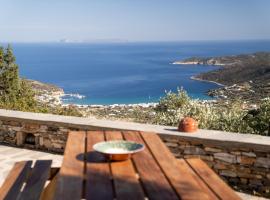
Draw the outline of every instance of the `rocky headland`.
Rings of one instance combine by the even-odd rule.
[[[34,91],[36,96],[36,100],[42,103],[45,103],[51,105],[51,106],[60,105],[62,104],[61,97],[65,95],[64,90],[61,88],[55,85],[41,82],[39,81],[27,79],[26,80],[30,86],[31,86]]]
[[[270,52],[256,52],[258,53],[249,54],[228,56],[214,57],[204,58],[194,57],[190,58],[180,61],[175,61],[174,64],[183,64],[187,65],[191,64],[198,65],[217,65],[222,67],[216,70],[205,73],[200,74],[191,78],[198,80],[208,81],[218,83],[223,85],[223,87],[214,90],[210,90],[208,93],[210,96],[217,97],[221,99],[227,99],[232,100],[239,99],[243,100],[247,102],[255,103],[262,99],[270,96]]]

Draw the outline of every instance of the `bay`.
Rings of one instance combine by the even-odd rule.
[[[11,43],[20,69],[21,76],[32,79],[54,84],[64,89],[65,93],[77,93],[86,97],[81,99],[73,97],[65,98],[65,103],[88,104],[122,104],[156,102],[165,94],[165,91],[176,91],[177,88],[183,87],[192,98],[207,99],[212,99],[205,93],[209,90],[221,87],[213,83],[191,80],[190,77],[194,75],[219,68],[215,66],[191,65],[171,65],[173,61],[195,56],[205,57],[242,54],[260,51],[270,51],[270,41],[195,41],[193,42],[164,42],[110,43],[103,44],[91,43]]]

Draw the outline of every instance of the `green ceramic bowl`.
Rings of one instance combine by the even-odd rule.
[[[142,144],[131,141],[121,140],[112,140],[114,141],[101,142],[94,145],[93,144],[93,149],[96,151],[101,153],[105,155],[111,160],[119,161],[120,160],[126,160],[130,158],[132,154],[142,151],[144,149],[144,145]]]

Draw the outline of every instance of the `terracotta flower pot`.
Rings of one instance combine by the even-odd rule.
[[[185,132],[194,132],[198,130],[198,122],[192,118],[190,117],[186,117],[184,118],[179,122],[178,131]]]

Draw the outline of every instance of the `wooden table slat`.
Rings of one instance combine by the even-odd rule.
[[[204,163],[201,159],[195,158],[191,158],[193,159],[187,159],[187,161],[188,163],[197,174],[208,186],[210,188],[217,194],[220,199],[225,200],[240,200],[241,198],[214,172],[210,169],[206,163]]]
[[[201,190],[208,194],[208,195],[211,200],[219,200],[218,196],[206,185],[202,179],[198,176],[197,175],[188,164],[185,160],[186,159],[178,159],[177,161],[179,165],[184,166],[196,181],[199,185],[200,186]]]
[[[132,162],[129,158],[129,160],[118,162],[113,162],[111,163],[111,167],[114,183],[116,195],[116,199],[119,200],[127,200],[125,199],[133,200],[137,200],[144,199],[144,193],[137,176]],[[120,131],[106,131],[106,139],[107,141],[114,140],[121,140],[123,139],[122,135]]]
[[[33,200],[40,199],[41,194],[45,184],[49,177],[52,160],[37,160],[33,168],[31,175],[28,179],[25,186],[23,191],[20,197],[20,200]]]
[[[87,132],[87,156],[86,161],[87,159],[86,168],[86,199],[96,200],[94,199],[100,200],[104,199],[105,200],[114,198],[114,194],[113,190],[109,164],[106,159],[103,155],[94,151],[93,150],[93,145],[99,142],[101,142],[105,140],[103,131],[91,131]]]
[[[172,188],[170,184],[162,171],[156,162],[153,158],[147,146],[146,146],[145,150],[134,155],[133,156],[133,160],[138,171],[145,190],[149,199],[156,199],[154,200],[161,199],[161,200],[168,199],[179,199],[175,192]],[[130,131],[125,131],[124,130],[123,135],[126,140],[130,140],[145,144],[142,138],[138,132]]]
[[[83,131],[79,132],[70,132],[66,147],[62,166],[57,176],[53,180],[42,196],[43,200],[47,198],[52,199],[50,193],[55,193],[54,199],[92,199],[105,200],[109,199],[114,200],[131,199],[168,200],[180,199],[184,200],[211,199],[215,200],[222,199],[240,199],[237,194],[218,177],[204,162],[199,159],[183,159],[177,160],[161,140],[157,134],[151,133],[132,131]],[[120,139],[135,141],[145,145],[145,149],[141,152],[134,154],[130,160],[114,162],[110,162],[104,155],[93,150],[93,145],[99,142],[113,140],[122,140]],[[22,170],[22,165],[19,169]]]
[[[21,194],[20,191],[24,182],[25,182],[29,173],[31,169],[32,161],[22,161],[15,163],[15,164],[6,178],[5,182],[3,184],[0,189],[0,199],[11,200],[17,199],[17,197]]]
[[[142,133],[141,134],[144,140],[149,147],[155,158],[158,162],[163,171],[166,175],[182,200],[191,199],[197,200],[199,196],[201,200],[205,199],[209,199],[209,197],[206,193],[202,191],[200,187],[196,181],[191,175],[187,167],[178,164],[176,159],[165,145],[157,135],[153,133]]]
[[[85,142],[85,131],[78,132],[74,131],[69,133],[62,164],[57,181],[55,191],[55,195],[54,199],[59,199],[72,200],[81,199],[82,195],[83,182],[84,164]]]

